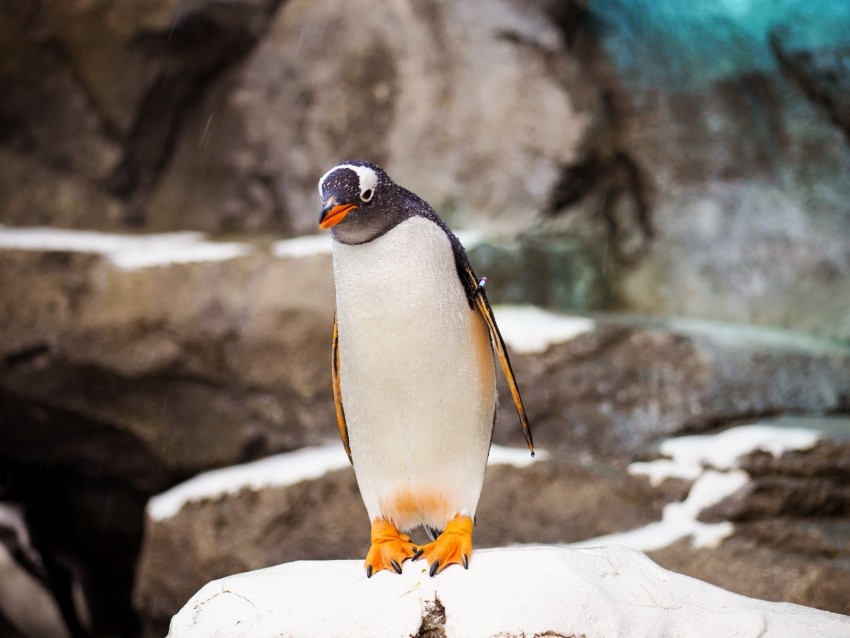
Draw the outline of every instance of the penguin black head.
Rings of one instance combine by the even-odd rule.
[[[367,242],[378,237],[413,215],[424,215],[429,216],[434,214],[428,205],[410,192],[394,183],[381,167],[368,162],[355,160],[343,162],[333,167],[320,178],[318,186],[323,206],[319,222],[320,229],[331,229],[334,239],[346,244],[358,244]]]

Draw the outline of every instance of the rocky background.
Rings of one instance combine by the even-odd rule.
[[[41,2],[13,0],[0,6],[0,225],[134,233],[197,230],[250,247],[238,258],[127,269],[92,251],[0,249],[0,500],[22,506],[39,559],[32,569],[55,590],[73,636],[163,635],[169,617],[206,579],[296,558],[358,557],[364,552],[367,528],[350,472],[341,472],[285,493],[244,495],[239,504],[199,504],[176,537],[144,526],[147,498],[197,473],[320,442],[336,435],[327,362],[334,293],[328,253],[279,254],[271,241],[315,232],[318,176],[343,158],[369,158],[432,203],[451,225],[481,236],[470,254],[495,303],[518,302],[601,316],[594,331],[539,353],[514,357],[538,444],[553,458],[526,470],[492,469],[482,501],[479,544],[570,541],[638,526],[657,518],[662,504],[687,493],[687,485],[658,487],[623,472],[629,461],[652,457],[659,439],[776,414],[839,415],[850,411],[850,10],[843,2],[768,1],[673,3],[614,0],[416,0],[161,0]],[[652,555],[663,564],[743,593],[847,613],[850,534],[848,423],[839,418],[825,444],[778,460],[749,456],[750,489],[710,516],[737,522],[736,534],[711,553],[682,542]],[[91,617],[76,627],[71,581],[79,583]],[[521,443],[508,409],[500,417],[497,441]],[[214,535],[206,550],[192,550],[202,530]],[[192,561],[169,560],[174,542]]]

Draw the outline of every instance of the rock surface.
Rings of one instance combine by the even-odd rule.
[[[250,255],[221,261],[164,262],[141,268],[126,268],[96,254],[55,250],[0,250],[0,287],[8,293],[0,297],[0,321],[3,331],[0,395],[6,422],[28,423],[27,427],[0,427],[0,439],[17,459],[64,466],[119,481],[148,495],[199,471],[315,442],[334,432],[327,353],[333,318],[332,279],[328,255],[274,258],[261,246]],[[173,249],[177,254],[188,249],[180,244]]]
[[[506,0],[467,2],[460,6],[436,1],[379,5],[361,0],[340,5],[331,1],[290,0],[277,13],[266,36],[233,77],[216,87],[188,121],[170,168],[151,198],[152,214],[170,218],[177,209],[198,225],[217,210],[222,223],[244,228],[280,225],[290,232],[313,232],[317,217],[316,181],[329,167],[346,158],[366,157],[388,168],[394,178],[443,211],[464,218],[487,216],[514,226],[529,222],[556,180],[560,165],[573,161],[592,121],[576,62],[568,55],[558,29],[536,2],[521,8]],[[328,33],[347,33],[334,47],[327,46]]]
[[[748,1],[737,11],[716,10],[708,5],[665,5],[639,0],[625,7],[619,2],[590,3],[587,17],[599,26],[600,54],[591,58],[592,77],[608,92],[609,135],[590,140],[584,160],[564,171],[566,183],[584,183],[587,203],[577,202],[563,210],[561,217],[606,217],[612,252],[620,258],[609,274],[619,303],[639,312],[665,313],[788,327],[847,340],[850,269],[847,223],[850,160],[845,111],[838,105],[847,102],[848,7],[825,3],[788,2],[764,12]],[[611,182],[617,168],[623,174],[617,190]]]
[[[0,449],[21,501],[31,502],[34,521],[49,537],[57,529],[81,530],[95,526],[109,533],[109,541],[98,543],[83,533],[73,533],[61,551],[84,557],[115,590],[130,591],[142,534],[144,501],[151,495],[207,468],[225,466],[336,437],[328,369],[328,345],[333,309],[331,266],[326,243],[311,238],[272,244],[255,241],[228,244],[158,235],[143,240],[145,262],[115,235],[90,236],[71,232],[57,235],[65,249],[5,247],[0,258],[0,321],[5,339],[0,347]],[[659,437],[707,428],[732,420],[779,412],[834,412],[848,409],[850,350],[830,341],[783,332],[718,324],[602,317],[573,332],[574,319],[537,312],[542,328],[527,311],[497,307],[538,443],[570,463],[605,457],[615,468],[650,450]],[[495,440],[521,445],[510,405],[503,406]],[[488,543],[540,540],[540,531],[502,528]],[[231,556],[207,578],[267,564]],[[614,514],[585,530],[589,536],[618,530]],[[222,250],[225,258],[190,260],[194,250]],[[169,606],[199,583],[179,584]],[[95,242],[100,248],[68,248],[69,240]],[[107,248],[118,238],[123,249]]]
[[[730,325],[600,319],[593,330],[539,352],[515,353],[514,360],[539,442],[566,459],[620,469],[663,437],[766,414],[847,412],[850,297],[848,61],[850,13],[847,3],[788,1],[763,12],[757,3],[656,3],[649,0],[402,2],[386,5],[299,0],[106,0],[74,3],[0,2],[0,224],[107,230],[197,230],[295,235],[313,230],[317,211],[315,179],[345,155],[370,158],[434,204],[450,223],[483,235],[470,254],[495,303],[528,302],[551,308],[677,315],[792,329],[822,337],[821,341]],[[93,619],[101,634],[131,636],[136,629],[128,604],[147,497],[200,471],[314,443],[335,435],[326,359],[333,300],[329,259],[302,246],[279,258],[268,237],[252,234],[247,252],[224,259],[123,266],[119,256],[73,250],[0,252],[0,491],[26,503],[45,555],[69,556],[87,567],[92,588],[108,594]],[[847,504],[834,476],[757,474],[751,496],[722,505],[762,542],[768,522]],[[496,438],[518,443],[508,405]],[[803,538],[842,538],[831,524]],[[499,528],[513,539],[534,534]]]
[[[227,259],[178,262],[168,256],[170,235],[154,235],[144,250],[164,250],[160,258],[135,267],[87,249],[0,249],[0,286],[10,293],[0,298],[0,321],[5,339],[0,347],[0,397],[7,422],[28,423],[27,427],[0,427],[0,440],[18,461],[44,463],[110,479],[149,495],[200,471],[318,442],[336,436],[327,359],[333,312],[331,264],[324,244],[296,240],[270,245],[257,242],[236,244],[243,251]],[[514,362],[537,439],[543,447],[572,455],[588,453],[630,458],[663,436],[703,429],[725,421],[781,412],[839,412],[850,408],[850,349],[830,341],[783,332],[699,322],[600,318],[581,334],[538,332],[529,315],[517,309],[497,308]],[[518,441],[513,415],[502,409],[497,440]],[[542,346],[527,352],[523,345],[531,332],[542,334]],[[549,327],[570,326],[570,318],[542,314]],[[178,243],[170,249],[178,254],[197,249],[197,244]],[[83,239],[72,231],[56,236],[64,241]],[[200,246],[222,248],[215,241]]]
[[[850,16],[841,4],[789,2],[770,12],[636,2],[624,9],[617,1],[555,3],[539,0],[520,7],[508,0],[467,2],[461,7],[435,0],[376,7],[371,4],[268,0],[227,2],[158,0],[125,5],[111,1],[91,5],[13,4],[0,8],[0,88],[6,97],[0,116],[0,222],[108,229],[311,232],[316,218],[315,181],[326,169],[349,155],[384,163],[395,178],[430,201],[455,224],[523,231],[517,252],[550,256],[547,270],[526,264],[514,277],[544,279],[543,288],[558,289],[565,278],[582,280],[583,294],[537,299],[538,286],[519,287],[520,301],[572,308],[623,309],[773,325],[850,339],[848,238],[846,228],[849,162],[846,65]],[[326,33],[345,31],[346,39],[326,47]],[[647,43],[666,41],[665,55]]]
[[[651,558],[663,567],[751,597],[774,601],[786,601],[845,614],[850,613],[847,593],[850,586],[850,524],[847,517],[821,518],[777,518],[755,523],[736,524],[735,533],[715,549],[695,549],[689,541],[684,540],[650,554]]]
[[[546,542],[585,548],[603,545],[626,545],[645,551],[664,568],[698,578],[743,595],[780,602],[791,602],[850,615],[845,593],[850,585],[850,524],[840,500],[828,497],[846,491],[849,421],[845,418],[818,419],[784,418],[757,425],[736,427],[716,434],[670,438],[661,448],[674,459],[625,466],[599,460],[587,465],[554,456],[523,467],[490,464],[477,516],[476,548]],[[363,558],[368,544],[368,527],[354,478],[340,449],[330,446],[335,460],[328,473],[306,481],[264,487],[265,461],[237,468],[204,480],[215,488],[186,501],[190,484],[172,491],[183,494],[176,507],[172,493],[157,496],[149,505],[145,540],[133,597],[147,636],[162,635],[171,616],[202,583],[228,574],[300,559]],[[764,507],[759,497],[766,476],[831,477],[828,489],[816,480],[795,482],[794,500],[780,500],[785,506]],[[319,455],[305,467],[301,452],[280,455],[278,476],[290,475],[296,464],[321,473]],[[667,479],[657,485],[658,476],[689,475],[690,479]]]
[[[133,636],[137,624],[130,611],[130,597],[143,530],[144,506],[149,496],[202,470],[312,443],[335,434],[327,361],[333,313],[331,268],[328,257],[273,258],[267,243],[248,255],[221,260],[182,261],[199,246],[182,242],[164,248],[152,239],[141,251],[147,266],[125,266],[126,246],[115,255],[79,250],[0,250],[0,435],[1,493],[26,504],[32,530],[43,554],[81,566],[97,631],[103,635]],[[111,245],[116,236],[95,236]]]
[[[200,590],[172,620],[169,638],[189,638],[195,636],[286,636],[301,637],[341,635],[380,636],[442,635],[468,638],[497,636],[514,637],[533,635],[598,638],[674,635],[701,636],[782,637],[793,635],[837,638],[849,635],[850,618],[790,604],[769,603],[746,598],[662,569],[636,551],[616,547],[570,550],[542,546],[534,548],[487,550],[475,553],[468,570],[449,570],[432,580],[422,562],[406,563],[400,576],[383,573],[367,580],[358,561],[297,562],[214,581]]]
[[[134,601],[149,636],[163,635],[171,616],[206,582],[226,575],[296,560],[353,558],[362,561],[369,546],[369,522],[351,469],[347,468],[289,486],[241,490],[201,501],[188,503],[172,516],[161,518],[149,506],[143,550],[137,574]],[[677,498],[676,486],[667,485],[664,491],[650,489],[645,479],[605,469],[541,460],[526,468],[497,465],[489,467],[477,515],[475,547],[490,547],[513,543],[573,541],[637,527],[658,518],[663,502]],[[418,531],[415,537],[424,543],[425,537]]]
[[[847,596],[850,586],[850,469],[850,445],[847,421],[822,422],[825,432],[832,431],[837,438],[824,440],[810,450],[786,452],[778,458],[765,452],[755,452],[739,459],[738,466],[749,474],[750,479],[744,488],[717,504],[702,511],[699,519],[706,522],[731,521],[735,523],[735,533],[716,548],[695,548],[685,541],[651,553],[651,557],[666,568],[695,577],[749,596],[769,600],[794,602],[850,615],[850,601]]]
[[[634,321],[611,318],[597,320],[595,329],[547,348],[544,352],[514,355],[513,360],[521,382],[529,416],[535,425],[535,440],[548,449],[566,453],[584,450],[596,455],[638,454],[660,438],[686,432],[701,431],[733,420],[782,413],[824,413],[848,411],[850,350],[835,343],[781,331],[685,320]]]

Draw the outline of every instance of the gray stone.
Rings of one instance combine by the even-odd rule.
[[[596,329],[550,348],[540,355],[519,355],[512,357],[538,444],[566,454],[582,451],[601,456],[622,455],[633,459],[663,437],[708,429],[732,420],[784,413],[824,413],[848,411],[850,349],[830,341],[778,330],[751,328],[718,323],[677,320],[637,320],[599,319]],[[507,440],[520,444],[512,426],[500,426]]]
[[[458,223],[481,219],[513,226],[529,222],[547,197],[561,164],[572,162],[593,118],[578,82],[578,67],[567,53],[559,32],[535,4],[521,9],[506,0],[457,4],[429,0],[410,4],[379,5],[363,0],[341,4],[292,0],[279,10],[268,34],[235,75],[218,85],[191,118],[170,166],[151,202],[151,215],[171,217],[178,209],[196,224],[215,222],[241,228],[284,226],[288,232],[312,232],[318,220],[316,181],[327,169],[344,159],[367,159],[382,164],[397,182],[411,189]]]
[[[845,440],[825,440],[810,450],[784,453],[779,459],[763,452],[755,452],[740,459],[739,466],[753,478],[745,488],[701,513],[700,520],[711,522],[726,520],[737,522],[755,521],[785,517],[850,517],[850,443]],[[850,436],[850,420],[845,425],[844,437]]]
[[[0,11],[0,91],[5,97],[0,114],[0,137],[4,154],[10,154],[14,172],[0,181],[0,222],[26,225],[41,219],[52,225],[100,229],[148,225],[146,213],[148,194],[168,163],[186,115],[219,75],[246,55],[261,36],[280,0],[244,0],[224,3],[201,0],[186,3],[169,0],[120,2],[110,1],[84,5],[5,3]],[[38,179],[21,172],[19,167],[34,163]],[[167,226],[185,228],[178,210]],[[41,191],[45,184],[62,197],[56,200]],[[71,195],[85,194],[83,203]]]
[[[208,581],[235,573],[297,560],[364,558],[369,547],[369,522],[351,470],[347,469],[284,488],[247,489],[212,500],[188,503],[173,517],[160,520],[147,519],[144,544],[137,574],[134,602],[148,635],[164,635],[169,620],[195,591]],[[475,546],[481,548],[510,544],[572,541],[640,526],[659,517],[662,504],[677,495],[677,488],[668,484],[665,493],[650,489],[646,479],[632,477],[609,466],[587,467],[554,461],[542,461],[523,469],[506,466],[489,467],[477,516]],[[427,538],[419,531],[413,538],[424,543]]]
[[[125,270],[98,256],[80,253],[0,250],[0,287],[9,292],[0,297],[0,321],[4,332],[0,394],[7,415],[0,433],[4,449],[15,450],[15,458],[54,463],[113,478],[149,494],[200,470],[314,442],[335,432],[327,358],[333,313],[331,268],[327,255],[300,259],[275,259],[259,250],[245,258]],[[102,458],[120,440],[123,455]]]
[[[91,474],[104,473],[149,494],[203,469],[234,463],[336,436],[328,366],[333,299],[329,254],[274,259],[260,243],[247,256],[228,260],[165,265],[128,271],[97,255],[51,251],[0,251],[0,283],[10,294],[0,297],[0,318],[5,336],[0,352],[6,365],[0,371],[0,395],[9,416],[0,438],[19,460],[47,460]],[[585,453],[632,458],[662,436],[709,427],[732,419],[785,412],[833,412],[847,409],[850,350],[827,341],[782,332],[708,323],[598,319],[597,329],[535,355],[516,354],[513,362],[540,445],[575,457]],[[510,404],[504,401],[496,440],[519,442]],[[122,458],[101,458],[112,445],[121,445]],[[28,427],[11,427],[11,418]]]
[[[697,549],[685,540],[651,554],[654,560],[669,569],[699,578],[738,593],[768,600],[796,602],[844,614],[850,613],[850,603],[846,594],[850,586],[850,468],[850,418],[788,420],[790,425],[819,429],[824,439],[811,449],[786,452],[779,457],[763,452],[754,452],[738,459],[738,466],[752,477],[741,490],[700,513],[699,519],[705,522],[734,521],[736,532],[717,547]]]

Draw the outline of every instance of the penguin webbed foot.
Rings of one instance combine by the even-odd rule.
[[[410,559],[415,560],[422,554],[422,550],[413,543],[408,535],[400,533],[392,524],[386,521],[377,520],[372,523],[371,538],[371,545],[365,561],[365,567],[367,578],[380,571],[391,569],[401,575],[403,561]]]
[[[472,533],[474,524],[471,518],[464,516],[457,516],[448,523],[445,530],[436,540],[420,548],[422,555],[430,564],[429,575],[433,577],[452,564],[461,564],[467,570],[472,549]]]

